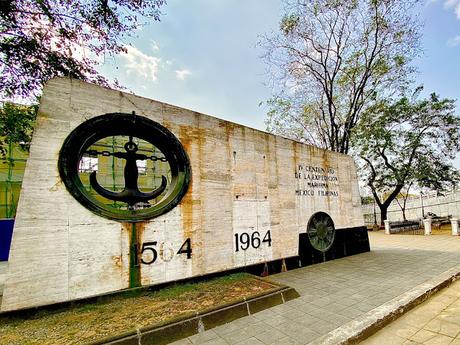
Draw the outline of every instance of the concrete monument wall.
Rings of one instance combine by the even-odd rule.
[[[116,112],[131,113],[146,117],[167,127],[181,142],[190,159],[192,178],[188,191],[177,207],[159,217],[137,224],[140,243],[157,241],[158,258],[153,264],[140,266],[141,285],[151,285],[299,255],[301,241],[299,236],[306,233],[307,223],[315,212],[326,212],[332,219],[337,231],[358,228],[364,225],[354,161],[349,156],[324,150],[175,106],[70,79],[60,78],[49,81],[44,90],[23,183],[11,247],[1,311],[12,310],[72,300],[129,288],[130,264],[129,254],[131,224],[102,218],[82,206],[67,190],[58,172],[58,157],[64,141],[72,130],[85,121],[99,115]],[[257,231],[260,241],[243,250],[240,235],[246,233],[250,239]],[[189,238],[192,250],[191,259],[177,251]],[[269,231],[271,241],[262,241]]]

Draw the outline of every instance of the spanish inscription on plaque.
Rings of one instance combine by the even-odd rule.
[[[327,168],[305,164],[298,164],[295,174],[295,177],[298,181],[295,193],[298,196],[308,196],[312,197],[316,196],[323,197],[339,197],[339,180],[335,169],[331,168]]]

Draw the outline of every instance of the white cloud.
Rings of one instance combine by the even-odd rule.
[[[444,3],[444,7],[447,8],[451,8],[455,6],[459,0],[446,0]]]
[[[444,5],[445,8],[450,9],[454,9],[454,11],[458,19],[460,19],[460,0],[445,0]]]
[[[456,36],[448,40],[447,45],[452,47],[460,45],[460,35],[459,35],[457,36]]]
[[[176,70],[176,78],[181,80],[185,80],[187,77],[188,76],[192,74],[191,71],[190,71],[186,69],[181,69],[183,70]]]
[[[154,81],[157,79],[157,74],[160,66],[161,58],[156,57],[145,54],[139,50],[135,47],[131,46],[126,46],[127,53],[119,55],[126,61],[125,66],[127,73],[132,73]]]

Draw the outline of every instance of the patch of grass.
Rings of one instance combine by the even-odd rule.
[[[177,284],[155,291],[138,290],[131,294],[118,295],[104,301],[84,304],[69,308],[50,311],[42,311],[30,317],[0,318],[0,344],[4,345],[35,344],[45,345],[58,344],[84,344],[110,335],[114,335],[138,328],[160,323],[220,305],[251,297],[265,291],[269,291],[275,288],[272,284],[259,280],[246,273],[237,273],[201,282]]]

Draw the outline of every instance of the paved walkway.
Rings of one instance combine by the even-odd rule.
[[[386,345],[413,344],[440,345],[445,344],[460,345],[460,280],[450,286],[396,320],[392,323],[361,343],[363,345]]]
[[[450,269],[459,267],[460,259],[460,237],[436,236],[385,235],[380,232],[370,234],[371,252],[294,270],[268,277],[271,279],[294,287],[300,293],[301,297],[286,303],[198,334],[173,344],[236,344],[241,345],[274,344],[278,345],[291,344],[307,344],[314,341],[321,342],[321,337],[336,329],[363,316],[368,312],[401,295]]]

